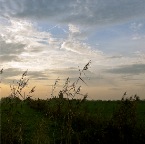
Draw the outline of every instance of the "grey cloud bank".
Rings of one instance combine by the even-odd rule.
[[[0,37],[0,55],[2,55],[11,54],[16,55],[20,54],[25,51],[24,48],[26,45],[21,43],[16,43],[10,42],[10,43],[3,40],[2,41]]]
[[[6,16],[22,18],[30,18],[46,20],[46,19],[64,23],[64,22],[85,25],[100,25],[104,24],[104,25],[128,20],[134,18],[134,17],[139,18],[139,17],[143,18],[145,15],[145,0],[108,0],[110,1],[102,0],[73,0],[75,1],[67,0],[52,0],[54,1],[48,0],[17,0],[13,1],[9,0],[1,0],[0,11],[0,12],[2,16]]]

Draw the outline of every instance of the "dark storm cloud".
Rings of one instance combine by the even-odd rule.
[[[30,79],[41,80],[48,80],[49,77],[47,75],[44,71],[32,71],[28,72],[28,77],[29,75]]]
[[[0,40],[0,55],[4,55],[8,54],[6,55],[12,54],[10,55],[15,54],[13,55],[18,54],[22,54],[20,53],[24,52],[24,50],[25,44],[17,43],[7,43],[6,41]]]
[[[20,70],[22,69],[15,68],[11,68],[5,69],[4,67],[3,77],[6,79],[13,76],[19,76],[17,75],[23,74],[24,71]]]
[[[119,55],[115,55],[107,58],[112,59],[116,59],[123,58],[123,56]]]
[[[134,75],[139,74],[145,74],[145,64],[134,64],[132,65],[126,65],[118,68],[112,69],[110,69],[105,72],[107,72],[115,74],[130,74]]]
[[[20,54],[25,51],[24,49],[25,45],[20,43],[6,43],[6,41],[0,40],[0,61],[3,62],[18,61],[20,62],[22,60],[18,57],[19,55]]]
[[[9,79],[13,79],[10,77],[19,76],[20,79],[21,77],[21,75],[26,71],[27,71],[27,78],[29,78],[31,80],[48,80],[49,77],[48,77],[44,71],[36,71],[23,70],[16,68],[11,68],[5,69],[4,67],[3,77],[7,83],[8,81],[9,83]]]
[[[3,55],[1,56],[0,54],[0,61],[3,62],[17,61],[19,61],[20,63],[21,59],[17,57],[19,56],[13,55]]]

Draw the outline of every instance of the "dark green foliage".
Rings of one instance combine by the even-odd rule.
[[[131,143],[135,143],[139,142],[140,143],[142,141],[144,133],[141,132],[142,130],[140,126],[139,128],[140,123],[142,126],[145,126],[143,123],[141,124],[137,116],[137,111],[138,99],[134,98],[134,99],[130,97],[131,98],[122,99],[119,106],[113,114],[112,120],[110,122],[107,128],[108,132],[107,134],[108,140],[111,143],[124,143],[126,144]],[[137,135],[137,133],[141,133],[142,133],[139,138]],[[139,131],[136,130],[138,129]]]
[[[117,143],[124,144],[133,143],[133,144],[145,142],[145,126],[144,119],[142,114],[145,113],[144,104],[145,106],[145,101],[139,101],[127,99],[119,101],[86,101],[82,103],[81,100],[54,99],[49,100],[45,100],[37,99],[39,100],[27,99],[22,101],[16,98],[10,99],[11,98],[6,98],[1,100],[1,108],[2,116],[1,123],[2,121],[1,133],[1,142],[4,144],[10,143],[14,144],[21,143],[57,143],[81,143],[85,144],[90,143],[98,143],[102,144],[106,143]]]
[[[54,91],[59,80],[59,78],[56,80],[52,90],[52,98],[48,100],[44,100],[40,99],[36,100],[32,99],[31,96],[35,89],[35,86],[30,90],[28,94],[22,95],[22,92],[28,83],[28,79],[26,77],[27,71],[22,74],[22,76],[15,86],[15,84],[11,85],[11,93],[10,97],[2,98],[0,102],[1,124],[0,131],[1,129],[1,143],[4,144],[78,144],[109,144],[107,143],[116,144],[136,144],[145,143],[145,101],[141,101],[137,95],[133,97],[128,98],[124,98],[120,101],[86,101],[87,94],[81,94],[81,86],[78,86],[78,81],[82,82],[86,84],[82,77],[83,73],[86,76],[84,72],[87,70],[91,62],[90,60],[81,71],[79,68],[79,77],[74,83],[70,84],[70,78],[67,79],[58,97],[54,96]],[[75,95],[80,95],[84,98],[80,99],[75,99]]]

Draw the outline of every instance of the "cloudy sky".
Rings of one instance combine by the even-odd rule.
[[[65,79],[69,76],[72,82],[79,76],[79,68],[82,68],[91,59],[91,66],[86,74],[88,78],[84,77],[87,87],[83,83],[79,83],[82,87],[82,93],[88,92],[88,99],[120,99],[126,90],[129,97],[138,93],[141,99],[145,99],[145,0],[65,0],[0,0],[0,69],[5,69],[1,77],[1,96],[6,96],[10,94],[9,84],[20,78],[22,73],[28,69],[29,87],[36,86],[34,97],[49,98],[51,93],[51,87],[54,83],[56,78],[60,78],[58,86],[58,91],[63,86]]]

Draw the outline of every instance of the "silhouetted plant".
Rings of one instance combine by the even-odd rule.
[[[134,97],[124,98],[124,95],[123,97],[118,108],[113,115],[112,120],[112,124],[110,124],[110,126],[112,125],[112,132],[115,133],[116,137],[115,135],[116,143],[119,139],[119,143],[133,143],[134,132],[136,128],[137,124],[137,106],[138,96],[135,95]]]
[[[17,86],[14,82],[14,80],[12,85],[10,85],[11,92],[10,96],[13,98],[18,97],[18,98],[22,98],[24,100],[28,97],[33,97],[31,95],[35,90],[35,86],[31,89],[27,95],[25,95],[25,91],[23,95],[22,93],[25,87],[27,87],[29,79],[25,76],[27,76],[27,72],[29,71],[25,71],[22,75],[18,82],[17,81]]]
[[[83,76],[87,77],[86,76],[85,71],[88,70],[91,61],[89,61],[83,68],[81,71],[79,68],[79,76],[73,83],[68,76],[58,96],[55,96],[55,90],[60,79],[57,78],[52,89],[51,99],[44,100],[40,99],[35,100],[31,98],[32,94],[35,90],[34,86],[28,93],[23,95],[24,88],[27,87],[29,81],[26,76],[27,75],[27,71],[23,73],[19,81],[15,84],[11,85],[11,97],[1,99],[1,105],[4,118],[2,118],[2,143],[6,144],[8,143],[12,144],[21,143],[36,143],[40,144],[43,143],[66,144],[81,143],[86,144],[90,143],[107,144],[109,143],[114,144],[118,143],[121,144],[126,144],[130,143],[134,144],[139,143],[145,143],[145,128],[144,122],[138,121],[137,112],[137,105],[141,102],[139,96],[135,95],[128,98],[126,97],[127,93],[125,92],[121,101],[115,101],[117,102],[110,101],[106,102],[102,101],[87,101],[87,94],[82,94],[81,89],[81,85],[79,85],[79,80],[87,85],[87,83],[83,80]],[[106,110],[104,114],[99,107],[104,105],[103,103],[110,106],[115,103],[115,109],[112,109],[110,116],[106,118],[106,115],[108,115],[109,110]],[[81,95],[83,97],[79,99],[75,99],[77,95]],[[93,104],[96,108],[92,109]],[[27,114],[32,111],[29,115]],[[23,118],[23,113],[25,115]],[[34,123],[36,124],[34,128]]]

